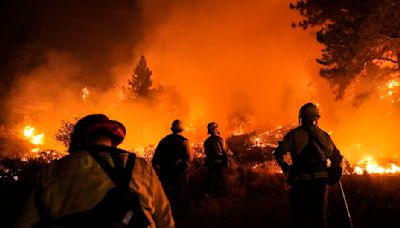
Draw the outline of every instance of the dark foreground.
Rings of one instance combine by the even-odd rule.
[[[178,227],[290,227],[290,221],[287,194],[288,188],[282,175],[267,173],[268,166],[262,165],[255,167],[251,165],[236,165],[228,170],[226,177],[227,186],[226,195],[218,200],[206,198],[203,189],[203,177],[206,171],[201,166],[191,167],[190,184],[190,191],[191,199],[190,205],[177,213],[176,220]],[[400,213],[400,175],[349,175],[342,178],[343,187],[346,193],[349,206],[355,228],[368,227],[396,227]],[[16,218],[31,188],[30,180],[40,164],[32,163],[13,167],[18,170],[22,168],[23,172],[19,173],[18,180],[1,177],[0,194],[1,227],[12,227],[12,223]],[[338,185],[330,188],[329,207],[329,219],[330,227],[338,227],[343,228],[348,227],[345,209]]]

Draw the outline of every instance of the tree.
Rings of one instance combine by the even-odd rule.
[[[76,122],[77,122],[78,118],[74,118],[74,123],[69,121],[61,120],[61,126],[57,131],[55,135],[57,141],[58,141],[62,143],[68,148],[71,140],[71,135]]]
[[[152,76],[152,71],[148,68],[147,63],[147,62],[144,56],[141,56],[139,63],[136,66],[133,73],[131,78],[128,83],[128,88],[136,99],[140,97],[144,98],[148,98],[150,96],[152,83],[151,74]]]
[[[342,99],[348,86],[357,79],[368,80],[372,83],[392,79],[400,76],[400,0],[300,0],[290,4],[290,8],[298,11],[304,20],[293,24],[294,27],[300,27],[304,29],[317,28],[316,38],[318,42],[324,45],[321,57],[316,60],[321,65],[320,76],[330,81],[332,89],[336,94],[336,99]]]

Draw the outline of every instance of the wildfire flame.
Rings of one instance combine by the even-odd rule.
[[[400,166],[397,166],[399,165],[393,163],[389,163],[387,167],[384,167],[378,164],[378,163],[373,157],[369,156],[368,156],[363,159],[356,164],[358,165],[354,167],[354,173],[357,174],[366,174],[364,173],[373,174],[389,174],[400,173]]]
[[[359,175],[366,174],[393,174],[400,173],[400,162],[387,162],[380,164],[371,156],[366,156],[365,158],[357,162],[352,172],[350,173]],[[286,126],[281,126],[262,132],[251,137],[252,147],[258,147],[262,148],[267,147],[275,147],[277,146],[276,142],[281,139],[288,129],[294,124]],[[23,131],[23,135],[34,145],[44,145],[44,134],[37,134],[35,128],[29,125],[26,125]],[[190,123],[186,129],[187,134],[192,135],[194,139],[191,142],[191,146],[195,149],[200,151],[200,155],[205,156],[202,152],[202,140],[197,134],[197,129]],[[140,147],[132,150],[150,160],[155,148],[151,147]],[[39,156],[47,155],[39,152],[43,152],[38,148],[34,148],[30,151]],[[241,125],[239,128],[232,131],[232,135],[238,135],[244,131]],[[358,143],[353,146],[359,150],[361,150],[362,144]],[[331,134],[334,132],[328,132]]]
[[[241,123],[240,126],[231,133],[235,136],[246,134],[245,133],[245,132],[243,128],[243,126]]]
[[[392,79],[387,82],[385,86],[379,86],[378,89],[381,92],[380,99],[384,99],[389,97],[392,98],[391,101],[391,103],[400,102],[400,98],[398,95],[398,93],[397,88],[400,87],[400,82],[399,82],[394,79]]]
[[[29,126],[25,126],[23,133],[24,135],[32,144],[37,145],[42,145],[44,142],[44,134],[36,134],[35,132],[35,128],[31,126],[27,125]]]

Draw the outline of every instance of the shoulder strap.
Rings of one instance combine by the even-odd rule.
[[[114,183],[115,185],[119,186],[121,182],[120,178],[117,174],[115,169],[99,154],[99,152],[92,149],[87,150],[90,154],[96,161],[101,167],[109,177]]]
[[[327,156],[325,155],[330,154],[330,153],[328,149],[320,140],[320,139],[313,134],[310,129],[304,126],[300,127],[307,133],[310,139],[311,140],[315,142],[323,151],[319,153],[321,159],[324,163],[327,159]]]
[[[133,170],[135,163],[136,159],[136,155],[133,153],[129,153],[128,158],[125,169],[124,170],[124,179],[123,184],[126,186],[122,186],[129,188],[129,184],[132,177]]]
[[[128,160],[125,169],[123,169],[122,158],[121,160],[120,153],[124,151],[112,148],[106,147],[93,147],[88,149],[90,154],[102,168],[116,186],[126,187],[129,186],[129,182],[131,177],[135,162],[136,155],[132,153],[129,153]],[[115,169],[100,155],[99,151],[105,151],[110,153],[115,165]]]

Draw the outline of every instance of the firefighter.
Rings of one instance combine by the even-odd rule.
[[[188,202],[187,196],[188,170],[189,164],[193,157],[193,154],[188,139],[181,135],[184,130],[182,121],[177,119],[172,122],[171,131],[173,133],[168,135],[161,140],[156,148],[152,161],[152,164],[157,173],[166,194],[174,211],[178,207],[186,205]]]
[[[93,148],[103,148],[96,153],[113,167],[118,167],[116,157],[122,166],[126,166],[128,158],[134,157],[125,152],[116,154],[116,151],[123,151],[116,148],[124,139],[126,132],[124,125],[101,114],[93,114],[80,119],[74,127],[69,148],[69,154],[61,159],[53,162],[39,173],[35,189],[22,214],[17,227],[30,227],[34,224],[45,221],[59,221],[79,212],[88,211],[96,207],[109,191],[115,187],[115,183],[98,161],[93,154]],[[151,227],[174,227],[174,221],[168,200],[164,193],[161,185],[153,169],[144,159],[136,157],[129,183],[130,190],[137,193],[138,203],[141,208]]]
[[[338,182],[342,173],[341,162],[343,157],[328,134],[318,127],[318,120],[320,116],[318,108],[314,103],[307,103],[300,108],[299,115],[299,126],[289,131],[279,143],[278,147],[273,152],[276,159],[282,170],[288,177],[288,182],[291,186],[290,195],[290,200],[292,216],[295,227],[327,228],[327,207],[328,185],[332,185]],[[290,166],[283,158],[284,153],[290,152],[292,163]]]
[[[207,169],[206,187],[208,192],[208,196],[212,198],[218,198],[224,190],[224,171],[228,164],[226,147],[223,139],[220,135],[218,128],[218,123],[212,122],[207,125],[208,134],[211,135],[205,140],[204,145],[204,149],[206,157],[205,160],[205,165]]]

